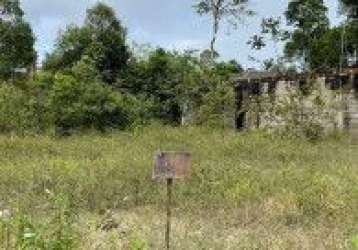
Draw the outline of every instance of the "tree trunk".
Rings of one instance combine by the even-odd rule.
[[[222,0],[216,0],[218,1],[212,0],[211,1],[212,8],[213,22],[213,26],[211,44],[210,42],[211,60],[213,64],[215,57],[215,45],[219,28],[220,14],[220,8],[222,4]]]

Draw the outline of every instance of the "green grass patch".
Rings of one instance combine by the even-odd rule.
[[[203,220],[205,224],[199,231],[212,236],[205,240],[192,235],[193,239],[205,245],[186,245],[184,234],[176,243],[179,249],[197,249],[212,245],[216,249],[231,249],[220,243],[221,233],[229,228],[247,230],[240,233],[243,238],[232,246],[265,248],[275,246],[294,249],[299,243],[293,235],[285,236],[286,230],[301,228],[326,238],[327,228],[340,233],[333,241],[327,240],[328,247],[349,246],[356,245],[358,197],[358,148],[351,146],[345,138],[330,138],[313,143],[304,140],[279,138],[262,132],[238,133],[197,127],[177,128],[156,125],[125,132],[116,132],[109,134],[91,134],[60,138],[43,136],[31,137],[0,137],[0,209],[12,210],[12,232],[19,232],[17,219],[24,215],[32,222],[24,230],[44,245],[61,241],[58,233],[63,231],[63,241],[78,247],[73,241],[83,241],[85,232],[83,220],[87,223],[92,215],[97,220],[104,211],[135,211],[142,208],[154,209],[157,215],[163,213],[162,203],[165,198],[165,186],[151,180],[154,152],[158,150],[183,150],[193,152],[193,173],[191,179],[176,182],[174,192],[176,213],[185,217],[183,227],[187,221]],[[162,232],[157,228],[148,230],[148,235],[143,227],[152,227],[152,222],[144,223],[128,236],[128,247],[135,249],[156,249],[154,232]],[[268,230],[282,236],[278,241],[269,241],[273,236],[259,228],[260,223],[267,226]],[[309,234],[309,247],[315,246],[313,234]],[[23,236],[12,236],[12,245]],[[124,241],[116,236],[116,240],[110,237],[107,242]],[[5,221],[0,234],[6,236]],[[211,225],[217,225],[217,229],[206,231]],[[142,214],[142,221],[146,220],[146,215]],[[34,231],[33,235],[26,230]],[[55,227],[60,224],[61,229]]]

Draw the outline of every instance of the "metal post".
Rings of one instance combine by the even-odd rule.
[[[6,224],[6,250],[10,250],[10,235],[9,224]]]
[[[0,222],[0,224],[1,228],[0,226],[1,233],[0,242],[0,246],[4,246],[3,244],[5,240],[5,226],[3,222]]]
[[[166,231],[165,235],[166,249],[169,250],[170,248],[170,238],[171,220],[171,206],[172,190],[173,180],[174,179],[171,178],[167,179],[167,205],[166,203],[167,214]]]

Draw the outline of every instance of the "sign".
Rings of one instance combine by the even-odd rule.
[[[152,178],[158,180],[163,180],[163,179],[167,181],[167,194],[166,211],[167,209],[165,236],[165,248],[168,250],[170,249],[170,242],[171,220],[171,207],[172,193],[173,179],[178,179],[188,177],[191,173],[191,154],[187,152],[159,152],[155,154],[155,163]]]
[[[191,175],[191,154],[187,152],[158,152],[155,156],[155,164],[153,172],[153,179],[177,179],[184,178]]]

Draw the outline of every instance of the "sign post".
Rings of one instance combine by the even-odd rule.
[[[172,191],[173,183],[174,179],[182,179],[191,175],[191,154],[187,152],[159,152],[155,154],[155,165],[153,171],[153,176],[152,176],[154,180],[166,180],[167,184],[167,191],[166,214],[166,224],[165,239],[166,249],[169,250],[170,248],[170,242],[171,220],[171,211],[172,195]]]
[[[173,180],[174,179],[170,178],[168,179],[167,180],[167,205],[166,203],[167,217],[166,226],[165,239],[166,249],[170,249],[170,238],[171,220],[171,206],[172,190]]]

